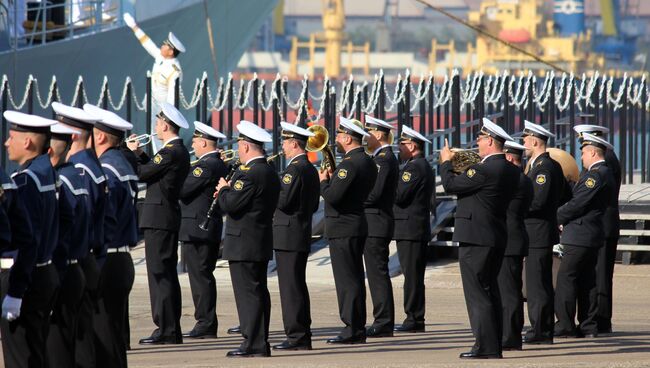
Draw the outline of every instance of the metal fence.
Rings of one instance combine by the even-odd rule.
[[[255,75],[249,79],[236,80],[231,76],[211,82],[205,73],[194,81],[191,95],[187,95],[180,83],[176,84],[176,104],[186,116],[209,123],[227,135],[226,145],[231,145],[236,123],[244,118],[270,130],[275,138],[271,148],[274,154],[279,150],[279,121],[288,121],[304,126],[311,122],[324,125],[330,132],[334,132],[338,115],[364,120],[367,114],[395,123],[398,137],[404,124],[412,127],[431,139],[433,143],[426,148],[429,158],[434,160],[446,137],[454,147],[473,147],[482,116],[492,119],[514,136],[520,135],[525,119],[541,124],[557,134],[550,144],[576,155],[577,140],[572,127],[580,123],[603,125],[610,129],[609,138],[621,162],[625,183],[650,182],[648,139],[649,130],[647,120],[650,107],[650,94],[645,75],[638,79],[612,77],[595,72],[577,77],[572,74],[555,75],[552,71],[539,78],[531,73],[486,75],[477,71],[463,80],[456,71],[444,76],[422,75],[416,79],[407,70],[404,76],[388,77],[381,73],[372,80],[357,80],[352,76],[339,82],[327,79],[291,81],[279,75],[272,81],[261,80]],[[151,123],[151,78],[147,76],[146,91],[138,97],[130,78],[126,78],[117,103],[109,88],[109,81],[105,78],[96,101],[90,101],[80,77],[70,100],[62,102],[78,106],[88,102],[115,111],[129,121],[145,121],[134,128],[139,132],[146,132]],[[15,90],[4,76],[0,82],[0,110],[17,109],[33,114],[35,107],[47,112],[52,101],[62,101],[55,77],[50,83],[46,99],[42,95],[37,80],[29,77],[21,100],[15,98]],[[3,118],[2,139],[6,140],[7,126]],[[6,152],[2,150],[2,165],[7,166]]]

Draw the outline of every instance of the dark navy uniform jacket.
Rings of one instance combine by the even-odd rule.
[[[364,151],[363,147],[358,147],[347,152],[329,180],[325,180],[320,183],[321,194],[324,200],[325,218],[325,237],[330,238],[357,237],[366,237],[368,233],[367,223],[364,211],[364,203],[373,187],[377,176],[377,168],[375,163]]]
[[[198,226],[206,220],[206,216],[213,199],[215,188],[220,178],[225,177],[228,173],[228,169],[217,151],[207,153],[192,163],[180,193],[180,203],[182,216],[179,237],[179,241],[205,243],[214,245],[221,243],[222,227],[222,216],[219,212],[209,220],[207,232]]]
[[[620,216],[618,204],[618,199],[622,180],[620,163],[615,153],[610,149],[608,149],[605,154],[605,161],[610,173],[613,177],[615,186],[611,192],[612,201],[605,211],[604,218],[604,227],[605,237],[609,239],[613,238],[616,239],[619,237],[620,229]]]
[[[59,221],[56,185],[56,175],[47,153],[36,157],[24,163],[12,176],[17,188],[18,196],[24,204],[31,224],[33,236],[37,249],[37,263],[43,263],[51,261],[54,250],[58,242]]]
[[[605,235],[603,227],[603,217],[605,210],[610,204],[615,184],[614,179],[604,161],[595,163],[588,171],[583,173],[573,189],[573,198],[557,210],[557,222],[564,227],[561,236],[561,244],[597,248],[604,245]]]
[[[427,241],[431,240],[431,230],[430,215],[431,203],[430,199],[434,188],[434,180],[433,171],[430,165],[422,155],[417,155],[404,164],[399,173],[395,198],[394,212],[395,225],[393,239],[398,240]]]
[[[85,175],[89,175],[88,185],[88,189],[91,206],[91,218],[92,220],[90,234],[90,248],[97,257],[101,257],[105,252],[105,246],[106,242],[104,228],[104,222],[107,191],[106,184],[106,178],[98,160],[91,149],[87,149],[76,153],[70,157],[68,161],[74,164],[76,168],[80,168],[84,170]]]
[[[5,258],[14,258],[14,264],[10,270],[8,295],[17,298],[22,298],[31,280],[31,273],[36,263],[37,247],[33,237],[30,221],[23,203],[18,196],[16,183],[1,169],[0,172],[0,257]]]
[[[231,261],[241,261],[262,262],[270,260],[272,256],[273,239],[272,230],[273,214],[277,205],[280,189],[280,181],[276,172],[266,161],[264,157],[254,159],[245,165],[241,165],[231,179],[231,186],[222,188],[218,195],[218,206],[227,214],[223,254],[223,259]]]
[[[107,248],[117,248],[125,246],[135,246],[138,239],[135,204],[134,198],[137,196],[137,186],[138,178],[129,162],[119,148],[111,148],[103,153],[99,159],[107,180],[106,180],[108,191],[105,222],[105,230],[107,234]]]
[[[375,183],[364,204],[365,210],[365,215],[368,225],[368,237],[393,238],[394,220],[393,208],[399,171],[399,164],[389,145],[380,149],[373,158],[378,170],[377,176]]]
[[[273,221],[273,248],[277,250],[309,252],[311,247],[312,214],[318,209],[320,195],[319,190],[319,180],[317,171],[305,154],[293,158],[281,176],[281,189]]]
[[[470,166],[463,174],[455,175],[450,159],[440,166],[440,173],[445,191],[451,194],[457,194],[458,202],[455,218],[455,229],[452,240],[462,243],[469,243],[474,245],[505,248],[507,243],[507,236],[506,215],[508,206],[518,186],[521,170],[506,160],[504,154],[495,154],[485,158],[479,163]]]
[[[54,254],[53,261],[59,271],[64,271],[68,260],[77,260],[82,259],[89,253],[90,230],[91,224],[90,201],[88,189],[88,177],[81,168],[77,168],[70,162],[56,166],[59,207],[59,242]],[[63,277],[62,272],[58,276]]]
[[[529,238],[526,229],[524,220],[533,198],[533,184],[529,177],[521,171],[519,179],[519,184],[515,193],[507,209],[507,225],[508,237],[505,256],[528,256]]]

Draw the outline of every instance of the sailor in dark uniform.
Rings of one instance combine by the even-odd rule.
[[[608,149],[605,153],[605,162],[609,170],[610,174],[614,176],[615,185],[611,193],[612,199],[603,216],[603,224],[605,239],[605,246],[599,249],[598,258],[596,269],[597,293],[597,306],[598,310],[597,315],[598,333],[612,333],[612,306],[613,294],[612,290],[613,282],[613,275],[620,229],[620,216],[619,212],[618,199],[622,180],[620,163],[613,149]],[[604,135],[610,133],[608,128],[596,125],[581,124],[573,127],[576,132],[581,138],[582,133],[589,133],[598,137],[604,138]]]
[[[305,149],[308,139],[315,134],[294,124],[281,122],[282,148],[288,162],[286,170],[281,174],[281,190],[273,222],[273,241],[276,261],[284,327],[286,341],[272,347],[276,350],[311,350],[311,319],[309,294],[306,282],[306,265],[311,246],[312,215],[318,208],[320,195],[318,173],[315,167],[308,160]]]
[[[498,281],[503,311],[503,325],[502,350],[522,350],[522,340],[521,335],[524,322],[524,303],[522,290],[523,284],[522,276],[523,268],[523,260],[528,252],[529,239],[526,230],[524,220],[533,198],[533,183],[521,170],[519,177],[519,185],[507,209],[507,225],[508,237],[503,261],[498,276]],[[506,160],[521,168],[525,147],[513,141],[506,141],[504,147]]]
[[[97,119],[83,110],[78,108],[65,105],[54,101],[52,107],[58,121],[81,132],[72,136],[72,141],[68,161],[77,168],[81,169],[88,178],[86,182],[90,200],[91,220],[89,248],[85,256],[78,260],[83,270],[86,281],[84,294],[81,307],[79,311],[75,348],[77,364],[82,367],[95,367],[97,363],[98,348],[95,343],[96,333],[99,329],[95,325],[95,317],[104,314],[103,309],[98,308],[98,291],[99,269],[98,260],[103,258],[105,254],[105,239],[104,224],[106,193],[106,185],[104,173],[92,148],[92,132],[93,126]]]
[[[267,285],[267,265],[272,256],[272,222],[280,191],[280,181],[274,169],[268,164],[264,155],[264,144],[272,141],[271,135],[263,129],[248,121],[242,121],[236,126],[239,133],[238,151],[240,159],[244,164],[239,167],[229,182],[222,178],[217,187],[218,206],[227,215],[224,244],[222,257],[228,261],[242,335],[244,339],[239,348],[227,353],[227,357],[241,357],[270,356],[270,347],[268,341],[271,303]]]
[[[587,133],[582,133],[582,166],[588,169],[583,172],[573,189],[573,198],[557,210],[557,223],[562,226],[561,243],[564,247],[564,253],[557,277],[555,300],[555,312],[557,319],[555,326],[555,337],[598,337],[597,320],[597,305],[595,301],[596,289],[596,268],[598,252],[604,245],[603,215],[612,200],[611,193],[615,188],[614,178],[605,162],[605,152],[614,148],[606,140]],[[588,310],[578,313],[578,327],[575,322],[577,300],[580,306],[588,306]]]
[[[503,143],[512,139],[502,128],[483,117],[483,126],[476,140],[478,145],[478,153],[482,158],[480,163],[472,165],[463,173],[458,175],[454,174],[451,161],[453,154],[446,143],[440,154],[442,163],[440,167],[440,172],[445,192],[458,195],[458,203],[455,215],[455,227],[453,240],[459,242],[459,261],[464,293],[472,330],[476,341],[470,352],[460,354],[460,358],[473,359],[502,358],[502,312],[500,295],[497,279],[507,242],[507,232],[506,217],[508,206],[519,184],[520,169],[506,161],[503,151]]]
[[[556,220],[556,212],[561,203],[567,185],[561,167],[546,151],[548,140],[555,135],[540,125],[525,121],[524,138],[523,144],[526,148],[526,155],[528,159],[525,172],[533,184],[534,194],[532,202],[525,220],[526,228],[529,238],[529,250],[525,262],[527,300],[528,314],[531,327],[525,334],[523,338],[523,343],[536,344],[553,344],[553,325],[554,321],[553,304],[554,295],[552,277],[552,247],[559,242],[559,232]]]
[[[146,260],[153,322],[157,327],[150,336],[140,340],[140,344],[182,344],[182,335],[180,323],[181,311],[181,294],[176,267],[178,260],[178,233],[181,221],[181,213],[178,201],[182,187],[190,169],[189,154],[179,135],[179,129],[188,129],[188,123],[180,112],[174,106],[161,101],[162,110],[157,117],[156,126],[157,137],[164,141],[164,145],[152,159],[138,147],[138,141],[129,142],[129,148],[137,153],[140,160],[137,173],[140,181],[147,184],[147,193],[140,212],[139,225],[144,231]]]
[[[373,160],[365,153],[361,143],[363,137],[368,135],[360,122],[341,117],[336,137],[337,148],[344,156],[341,162],[334,172],[330,170],[323,170],[319,174],[321,193],[325,203],[325,236],[328,240],[332,266],[337,294],[340,317],[345,326],[336,337],[326,340],[331,344],[347,344],[366,343],[366,330],[365,279],[363,261],[363,251],[368,229],[363,205],[374,185],[377,175],[377,168]]]
[[[2,115],[10,123],[9,136],[5,143],[9,159],[21,166],[11,176],[17,187],[16,192],[18,199],[24,204],[31,227],[31,231],[36,252],[36,257],[22,260],[20,256],[14,265],[22,275],[21,279],[23,283],[31,278],[27,290],[20,299],[21,289],[26,286],[19,281],[14,287],[12,276],[18,274],[10,273],[9,285],[11,289],[3,300],[3,347],[6,368],[34,366],[42,367],[47,365],[46,338],[48,333],[50,315],[59,283],[58,273],[51,259],[58,242],[58,205],[56,195],[56,175],[46,152],[49,144],[50,127],[55,121],[14,111],[7,111]],[[6,330],[11,337],[5,341]],[[6,325],[5,320],[13,321]]]
[[[59,240],[53,256],[53,262],[57,269],[61,285],[52,314],[50,330],[47,342],[49,364],[53,367],[69,367],[75,365],[75,346],[77,319],[85,287],[85,277],[78,260],[86,256],[88,249],[90,229],[90,206],[87,177],[81,168],[77,168],[71,163],[65,161],[69,150],[73,133],[79,135],[80,131],[68,127],[62,124],[56,124],[51,127],[51,136],[49,153],[51,163],[57,173],[57,179],[59,211]]]
[[[94,148],[105,174],[108,193],[105,216],[105,233],[107,234],[106,255],[100,274],[98,286],[106,318],[101,323],[102,329],[96,332],[101,347],[98,359],[98,367],[127,367],[126,355],[127,344],[123,337],[128,333],[128,299],[134,280],[135,272],[132,257],[128,251],[137,244],[138,238],[134,199],[137,195],[137,186],[138,178],[132,167],[119,148],[126,132],[134,127],[114,113],[86,104],[83,109],[99,118],[93,129]]]
[[[399,170],[399,164],[392,150],[390,139],[391,129],[395,128],[382,120],[366,115],[366,128],[369,134],[367,138],[367,150],[371,153],[378,170],[377,178],[373,188],[364,204],[364,211],[368,226],[368,234],[364,248],[364,257],[369,288],[373,304],[373,312],[374,320],[372,324],[366,331],[367,337],[384,337],[393,336],[394,320],[395,313],[392,285],[388,269],[389,244],[393,236],[394,225],[393,208]]]
[[[195,129],[192,146],[198,159],[192,163],[180,193],[180,203],[182,216],[179,239],[183,244],[185,261],[187,268],[192,296],[195,309],[194,314],[196,322],[192,330],[182,336],[192,338],[216,337],[218,324],[216,312],[216,304],[217,298],[216,281],[213,274],[216,264],[222,232],[222,214],[213,215],[208,223],[207,231],[199,227],[206,219],[206,215],[213,200],[213,194],[219,179],[225,177],[228,173],[228,169],[222,160],[217,149],[217,141],[226,136],[207,125],[197,121],[194,125]]]
[[[404,276],[404,309],[406,317],[402,324],[395,327],[395,331],[402,332],[425,332],[425,293],[424,276],[426,265],[426,250],[431,237],[431,203],[430,199],[434,189],[435,178],[431,167],[424,157],[424,145],[431,142],[427,138],[407,126],[403,126],[400,141],[400,158],[404,163],[399,173],[394,206],[395,225],[394,238],[397,243],[398,255],[402,272]]]

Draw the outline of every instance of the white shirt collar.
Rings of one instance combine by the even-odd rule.
[[[256,156],[252,158],[245,162],[246,167],[250,162],[252,162],[254,160],[261,158],[264,158],[264,156],[262,155],[258,156]]]
[[[202,155],[198,158],[199,160],[206,156],[207,155],[208,155],[212,153],[216,153],[219,151],[214,150],[212,151],[210,151]]]
[[[291,158],[287,164],[288,165],[290,165],[294,159],[296,159],[298,157],[306,155],[306,153],[301,153]]]
[[[379,152],[379,151],[386,147],[388,147],[391,145],[385,144],[381,146],[374,151],[372,155],[374,158]]]
[[[595,165],[599,163],[602,163],[606,161],[604,160],[599,160],[597,161],[593,163],[591,163],[593,164],[589,166],[588,170],[592,170],[590,169]]]
[[[163,147],[167,145],[169,143],[175,140],[177,140],[182,139],[178,136],[174,136],[176,137],[173,137],[163,143]]]
[[[497,155],[502,155],[505,153],[501,152],[496,152],[498,153],[493,153],[486,156],[481,160],[482,163],[486,161],[485,160],[492,156]]]

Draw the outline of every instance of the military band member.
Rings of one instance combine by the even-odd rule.
[[[459,242],[459,261],[462,281],[471,327],[476,341],[471,351],[461,354],[460,358],[473,359],[502,358],[502,315],[501,302],[497,280],[507,242],[507,232],[506,217],[508,205],[517,188],[519,181],[520,169],[506,161],[503,149],[504,141],[512,139],[504,130],[484,117],[482,127],[477,138],[478,152],[482,159],[480,163],[472,165],[463,173],[458,175],[454,174],[451,161],[453,154],[446,143],[441,152],[441,160],[440,173],[445,191],[458,196],[453,240]]]
[[[524,323],[524,302],[522,290],[523,284],[522,274],[523,270],[523,259],[527,255],[529,240],[525,226],[524,219],[532,201],[533,193],[533,183],[521,170],[519,177],[519,184],[507,210],[507,228],[508,234],[507,243],[503,260],[498,276],[498,281],[503,311],[503,325],[502,350],[522,350],[522,340],[521,335]],[[522,160],[525,150],[524,146],[512,141],[505,141],[504,150],[506,159],[517,167],[522,168]]]
[[[393,238],[396,240],[399,260],[404,278],[404,309],[406,317],[402,324],[395,327],[395,331],[404,332],[425,332],[425,295],[424,274],[426,266],[426,250],[428,243],[431,239],[430,217],[431,203],[430,199],[434,189],[434,182],[435,178],[431,167],[424,157],[424,145],[432,142],[408,126],[403,126],[399,145],[400,159],[405,163],[399,173],[394,206],[395,229]]]
[[[268,343],[270,315],[270,297],[267,286],[267,265],[272,256],[272,230],[273,213],[276,207],[280,190],[280,182],[276,172],[267,162],[264,153],[264,144],[272,141],[272,136],[263,129],[248,121],[242,121],[236,126],[239,133],[238,144],[239,158],[244,164],[239,167],[229,182],[222,178],[217,187],[218,206],[227,216],[222,258],[229,261],[229,266],[242,335],[244,339],[239,348],[227,353],[227,357],[243,357],[270,356],[270,347]]]
[[[371,153],[378,170],[377,178],[373,187],[364,204],[364,211],[368,226],[368,234],[364,248],[364,257],[369,288],[373,304],[373,312],[374,320],[372,324],[366,331],[367,337],[382,337],[393,336],[394,320],[394,304],[391,280],[388,269],[389,244],[393,236],[394,224],[393,209],[399,166],[389,141],[391,132],[394,127],[382,120],[366,115],[366,129],[370,135],[367,138],[367,150]]]
[[[556,216],[557,209],[561,204],[566,184],[561,167],[546,151],[548,141],[554,134],[537,124],[525,120],[524,139],[528,161],[525,172],[533,183],[534,194],[532,202],[525,220],[526,228],[529,238],[529,249],[525,264],[528,315],[531,327],[525,334],[523,338],[523,343],[536,344],[553,344],[553,325],[554,321],[553,306],[554,295],[552,277],[552,247],[559,242],[559,234]]]
[[[138,177],[118,146],[124,138],[125,132],[133,128],[132,124],[113,113],[90,105],[85,105],[84,110],[100,118],[93,128],[94,150],[105,173],[108,193],[105,228],[107,234],[106,257],[101,269],[98,287],[101,297],[100,301],[105,309],[105,320],[101,321],[102,328],[97,333],[98,340],[102,348],[98,350],[98,367],[127,367],[126,354],[127,344],[123,337],[128,333],[128,298],[133,285],[135,273],[132,257],[129,252],[131,247],[136,245],[138,238],[134,200],[137,195],[137,187]]]
[[[154,59],[154,63],[151,70],[151,82],[152,96],[155,102],[152,111],[152,117],[159,113],[161,108],[160,102],[166,102],[173,105],[175,104],[175,84],[182,79],[182,73],[181,66],[177,58],[178,55],[185,52],[185,47],[173,33],[169,32],[168,37],[159,48],[140,28],[129,13],[125,13],[123,17],[126,25],[130,27],[143,47]],[[152,137],[152,143],[153,151],[156,152],[160,149],[161,143],[160,137]],[[152,119],[151,133],[155,132],[155,118]]]
[[[605,162],[605,152],[613,147],[603,139],[587,133],[582,133],[582,166],[587,168],[573,188],[573,198],[557,210],[557,223],[562,226],[561,243],[564,247],[564,253],[557,277],[555,301],[555,312],[557,319],[555,326],[555,337],[598,337],[596,291],[596,266],[599,249],[604,246],[603,216],[612,199],[611,192],[615,190],[614,178]],[[577,301],[584,309],[587,305],[589,309],[578,313],[578,327],[575,322]]]
[[[181,213],[178,201],[183,183],[188,174],[190,165],[188,152],[179,136],[179,129],[188,129],[188,123],[180,112],[170,104],[163,102],[161,112],[157,115],[156,126],[156,135],[164,141],[164,145],[152,159],[138,147],[138,141],[128,143],[129,148],[137,153],[139,157],[138,176],[140,181],[147,184],[147,193],[139,215],[139,227],[144,230],[145,252],[153,322],[157,327],[150,336],[140,340],[139,344],[182,344],[182,335],[180,323],[181,309],[181,295],[177,272],[178,252],[178,233],[181,221]]]
[[[57,186],[59,210],[59,240],[53,256],[53,262],[57,269],[60,281],[60,287],[51,317],[51,324],[47,342],[49,364],[53,367],[57,366],[66,367],[75,366],[75,346],[77,318],[85,287],[85,277],[78,260],[84,258],[88,252],[91,221],[87,177],[81,168],[77,168],[71,163],[65,161],[70,148],[72,135],[81,133],[62,124],[56,124],[51,127],[51,136],[49,152],[51,165],[55,168],[57,175]]]
[[[331,169],[319,172],[321,194],[325,203],[325,229],[324,234],[328,241],[337,294],[340,317],[345,326],[336,337],[326,340],[331,344],[348,344],[365,343],[366,338],[365,324],[366,320],[365,291],[365,279],[363,263],[363,250],[368,231],[368,227],[364,213],[364,203],[373,187],[377,174],[376,165],[370,157],[366,155],[362,146],[362,138],[368,135],[360,122],[341,117],[336,136],[337,149],[344,154],[342,161],[333,173]]]
[[[598,332],[602,334],[612,332],[612,301],[613,297],[612,286],[614,268],[616,256],[616,252],[620,230],[620,217],[618,203],[618,199],[622,180],[620,163],[613,149],[607,149],[605,153],[605,161],[610,173],[614,176],[615,186],[611,192],[612,200],[606,209],[603,218],[603,224],[605,240],[605,246],[599,249],[596,271],[597,291],[598,298],[597,302],[598,308],[597,316]],[[604,135],[610,133],[608,128],[596,125],[580,124],[573,128],[580,137],[584,133],[589,133],[593,135],[604,139]]]
[[[21,322],[15,321],[20,316],[22,300],[29,285],[36,260],[37,249],[32,236],[31,224],[24,205],[18,196],[16,183],[2,170],[0,171],[0,300],[2,300],[2,317],[0,321],[0,333],[2,337],[3,360],[5,367],[24,367],[28,358],[28,350],[17,348],[28,345],[24,328],[10,328],[10,326]]]
[[[218,324],[216,309],[217,294],[216,281],[213,274],[216,264],[222,232],[222,215],[218,214],[212,217],[208,223],[208,227],[206,231],[199,227],[206,219],[206,215],[213,199],[213,194],[219,179],[227,176],[228,170],[221,158],[217,146],[218,139],[227,138],[221,133],[209,126],[198,121],[194,123],[195,130],[192,142],[192,146],[198,159],[192,163],[180,193],[180,203],[182,216],[179,239],[183,244],[184,252],[195,311],[194,315],[196,322],[192,329],[182,337],[195,338],[216,337]]]
[[[98,259],[103,259],[105,252],[105,238],[104,225],[106,194],[106,180],[98,160],[92,148],[92,130],[97,119],[83,110],[78,108],[65,105],[54,101],[52,105],[58,122],[78,130],[81,134],[73,134],[68,157],[68,161],[84,171],[84,175],[88,176],[86,183],[90,201],[91,217],[90,240],[88,252],[79,261],[84,273],[86,281],[84,294],[81,307],[79,311],[75,348],[77,364],[83,367],[95,367],[97,363],[97,347],[95,343],[95,338],[97,330],[94,326],[96,316],[105,312],[96,308],[99,297],[98,290],[99,270]]]
[[[308,138],[314,136],[312,132],[292,124],[281,122],[282,148],[288,162],[286,170],[281,174],[281,188],[273,223],[273,240],[278,277],[284,327],[286,341],[272,347],[276,350],[311,350],[311,319],[309,294],[305,275],[308,256],[311,248],[312,216],[319,206],[319,185],[318,172],[308,159],[305,149]]]
[[[43,367],[47,365],[46,339],[49,328],[49,319],[59,282],[56,268],[52,262],[53,253],[58,241],[58,205],[56,195],[56,175],[46,152],[49,144],[50,127],[55,121],[14,111],[5,111],[3,116],[10,123],[9,136],[5,143],[9,159],[19,165],[18,170],[11,176],[16,185],[17,199],[24,203],[31,228],[36,255],[35,260],[30,259],[16,265],[26,278],[31,272],[31,281],[22,299],[19,292],[25,285],[20,283],[13,285],[9,279],[9,285],[12,289],[3,300],[2,344],[5,357],[5,366],[9,368],[33,366]],[[5,341],[5,333],[12,336]]]

